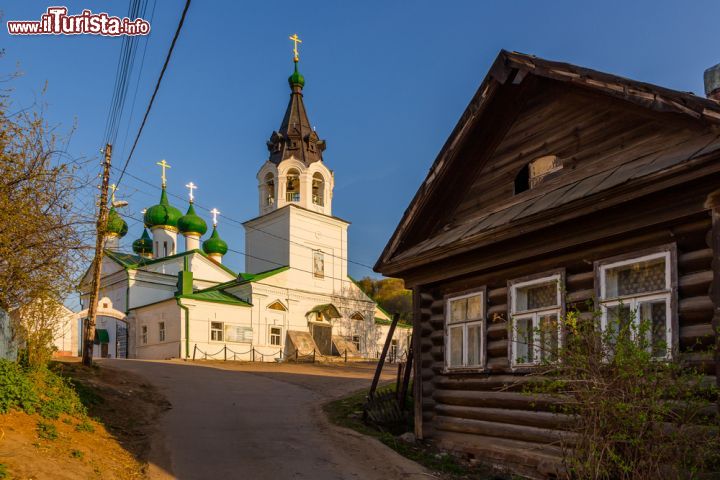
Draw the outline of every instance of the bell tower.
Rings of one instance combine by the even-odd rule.
[[[266,144],[270,155],[259,170],[257,176],[258,185],[259,217],[245,223],[246,233],[246,272],[255,273],[283,266],[294,267],[295,274],[306,274],[316,284],[322,284],[332,291],[334,280],[346,278],[347,222],[332,216],[334,174],[324,163],[323,154],[326,148],[326,142],[320,138],[308,118],[303,95],[306,80],[299,70],[299,58],[297,46],[301,41],[296,34],[289,38],[294,42],[293,71],[288,80],[290,91],[289,102],[279,128],[273,132]]]

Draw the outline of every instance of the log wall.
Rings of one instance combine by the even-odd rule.
[[[508,352],[508,280],[560,268],[565,270],[566,308],[578,307],[587,311],[586,301],[593,299],[596,287],[593,261],[671,243],[677,247],[677,301],[679,361],[697,368],[709,376],[715,376],[715,362],[705,352],[716,342],[712,325],[714,308],[709,289],[713,279],[711,239],[712,222],[708,211],[677,222],[613,240],[605,240],[589,249],[579,249],[574,257],[562,265],[553,264],[553,257],[541,258],[483,274],[471,275],[438,284],[416,287],[416,334],[419,338],[416,381],[418,430],[425,437],[435,437],[444,447],[474,454],[483,459],[510,465],[516,472],[538,478],[550,475],[560,454],[558,441],[569,434],[562,429],[570,419],[552,412],[553,398],[529,395],[518,392],[524,383],[533,379],[511,371]],[[487,286],[486,369],[479,373],[447,373],[444,368],[444,295],[482,286]]]

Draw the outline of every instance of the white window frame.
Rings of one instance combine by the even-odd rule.
[[[225,323],[217,321],[211,321],[209,326],[210,332],[209,338],[211,342],[223,342],[225,338]],[[218,333],[216,332],[220,332],[220,339],[213,338],[213,333]],[[213,328],[213,324],[219,324],[221,328]]]
[[[563,276],[560,272],[528,280],[516,280],[510,282],[509,297],[511,322],[510,323],[511,332],[510,353],[511,367],[528,367],[538,365],[543,361],[541,348],[540,321],[541,317],[549,315],[555,315],[558,321],[558,348],[563,344],[563,331],[561,319],[563,310],[562,289]],[[517,290],[522,288],[545,283],[555,282],[557,286],[556,291],[556,305],[551,307],[544,307],[528,310],[516,311]],[[533,336],[533,362],[519,362],[517,356],[518,335],[517,320],[531,319]]]
[[[270,325],[268,328],[268,344],[274,346],[282,346],[283,329],[282,326],[274,325]],[[277,344],[273,343],[273,329],[276,329],[280,331],[277,335],[278,339],[278,343]]]
[[[361,339],[360,335],[352,335],[351,338],[351,343],[352,343],[356,346],[356,350],[359,352],[361,351],[360,346]]]
[[[165,339],[165,333],[166,335],[165,327],[165,323],[163,320],[161,323],[160,321],[158,325],[159,329],[158,331],[159,335],[159,341],[164,343]]]
[[[142,325],[141,328],[141,344],[145,345],[148,341],[148,332],[147,327],[146,325]]]
[[[608,307],[613,307],[621,304],[629,306],[630,310],[634,315],[633,321],[635,328],[639,327],[640,321],[639,306],[644,303],[659,300],[665,300],[666,308],[666,354],[662,357],[652,357],[658,360],[672,360],[674,347],[673,326],[674,322],[673,309],[673,297],[674,293],[673,284],[674,272],[673,257],[671,250],[664,250],[659,252],[643,255],[613,262],[599,263],[598,268],[598,277],[600,294],[599,298],[601,309],[601,330],[605,333],[608,322],[608,317],[607,313]],[[607,298],[606,271],[627,265],[654,260],[663,257],[665,261],[665,289]],[[651,350],[652,345],[648,345]]]
[[[463,293],[445,296],[445,367],[446,371],[455,371],[480,370],[485,368],[486,362],[486,317],[487,313],[486,288],[485,287]],[[481,311],[480,318],[463,321],[452,321],[451,302],[468,298],[480,295]],[[468,327],[480,326],[480,348],[478,354],[479,364],[468,364]],[[461,327],[463,332],[462,353],[462,365],[451,365],[451,329]]]

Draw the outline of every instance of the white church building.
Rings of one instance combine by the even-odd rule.
[[[95,339],[102,356],[153,359],[180,358],[206,358],[269,361],[312,355],[376,358],[389,331],[387,315],[348,276],[348,222],[332,214],[334,175],[322,160],[326,144],[311,127],[303,101],[304,80],[295,57],[295,69],[289,80],[291,91],[289,104],[279,129],[268,140],[269,158],[257,172],[259,216],[245,222],[245,273],[237,273],[224,266],[221,260],[229,248],[217,232],[217,209],[214,213],[212,234],[203,241],[208,225],[194,210],[193,186],[190,182],[190,200],[186,215],[170,204],[166,190],[165,161],[159,162],[163,169],[160,203],[145,210],[143,236],[133,243],[133,253],[119,252],[119,239],[126,234],[129,227],[113,207],[109,215]],[[399,354],[409,346],[410,327],[401,325],[395,331],[392,348]],[[90,268],[79,286],[82,308],[80,318],[87,312],[91,279]],[[179,236],[184,237],[184,250],[179,249]]]

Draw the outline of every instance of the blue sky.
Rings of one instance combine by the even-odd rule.
[[[446,138],[501,48],[568,62],[702,95],[702,70],[720,61],[717,37],[720,2],[618,1],[592,2],[566,1],[374,1],[352,2],[326,1],[194,1],[142,139],[128,171],[159,186],[158,160],[165,158],[171,165],[168,190],[185,196],[184,184],[191,180],[198,185],[197,201],[242,222],[258,215],[256,173],[268,156],[264,142],[279,125],[288,101],[287,78],[292,68],[290,33],[297,32],[302,39],[300,68],[306,79],[305,99],[311,121],[329,145],[323,159],[336,175],[333,214],[351,221],[349,255],[354,262],[373,265]],[[101,147],[121,41],[117,38],[78,36],[9,37],[4,26],[0,46],[6,50],[0,68],[3,74],[19,69],[25,74],[13,83],[16,107],[32,104],[47,81],[48,120],[66,130],[77,123],[69,151],[76,156],[97,156]],[[184,2],[180,0],[157,0],[133,117],[129,115],[144,42],[141,46],[113,159],[116,165],[123,163],[159,72]],[[130,201],[127,212],[134,216],[157,201],[160,191],[126,176],[118,196]],[[38,19],[51,3],[20,1],[3,6],[3,20]],[[71,14],[86,8],[124,17],[128,1],[66,3]],[[243,228],[223,218],[218,229],[234,250],[244,250]],[[129,220],[130,232],[124,242],[127,246],[142,233],[140,224]],[[243,271],[243,255],[228,253],[225,264]],[[372,274],[371,270],[352,263],[349,272],[356,277]],[[172,201],[184,212],[184,202]]]

